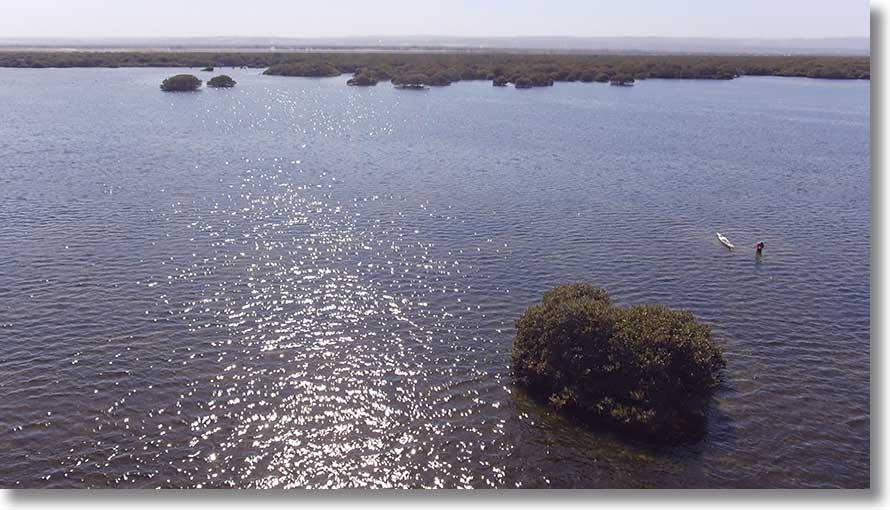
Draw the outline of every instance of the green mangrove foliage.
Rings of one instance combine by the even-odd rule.
[[[212,78],[207,82],[207,86],[215,88],[231,88],[235,86],[237,82],[228,75],[220,75]]]
[[[515,88],[520,89],[532,88],[534,85],[530,77],[523,76],[512,80],[514,84]]]
[[[160,86],[162,91],[194,91],[201,87],[202,81],[194,75],[186,74],[179,74],[166,78]]]
[[[623,74],[613,76],[610,80],[610,84],[612,85],[625,86],[632,85],[635,81],[633,77],[629,75]]]
[[[371,74],[362,72],[355,75],[347,81],[347,85],[354,86],[373,86],[377,84],[378,80]]]
[[[405,88],[411,88],[415,89],[419,88],[423,88],[431,81],[427,75],[420,73],[412,73],[393,77],[391,81],[396,87]]]
[[[206,66],[267,68],[265,74],[287,76],[308,76],[329,77],[341,74],[364,75],[361,82],[394,80],[403,82],[407,75],[426,75],[425,85],[440,86],[464,80],[490,80],[496,85],[547,86],[555,82],[608,82],[620,76],[636,79],[658,78],[675,79],[730,79],[742,75],[803,77],[837,79],[870,79],[870,58],[866,56],[662,55],[646,54],[629,55],[576,53],[442,52],[117,52],[71,52],[3,51],[0,55],[0,67],[187,67],[202,68]]]
[[[289,62],[270,66],[263,74],[270,75],[304,77],[330,77],[339,76],[342,72],[335,66],[326,62]]]
[[[706,413],[711,393],[718,386],[720,372],[725,364],[720,348],[711,340],[709,327],[696,321],[692,314],[657,305],[643,305],[624,308],[613,306],[606,291],[584,284],[570,284],[557,287],[544,294],[542,303],[528,308],[517,322],[512,355],[512,369],[515,382],[532,396],[547,403],[555,409],[594,424],[600,424],[650,441],[672,443],[688,441],[700,437],[705,431]]]

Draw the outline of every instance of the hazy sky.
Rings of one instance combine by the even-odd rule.
[[[368,0],[325,0],[307,1],[259,0],[0,0],[0,37],[181,36],[257,36],[312,37],[361,35],[433,35],[500,36],[522,35],[768,37],[869,36],[869,2],[864,0],[479,0]]]

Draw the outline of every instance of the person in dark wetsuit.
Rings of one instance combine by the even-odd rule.
[[[765,246],[765,242],[761,241],[757,243],[756,248],[756,252],[757,256],[762,256],[762,252]]]

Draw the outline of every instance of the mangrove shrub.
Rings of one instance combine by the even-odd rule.
[[[220,75],[215,77],[214,77],[207,82],[208,87],[221,88],[231,88],[235,86],[237,82],[227,75]]]
[[[347,85],[354,86],[374,86],[378,83],[377,79],[370,75],[365,73],[361,73],[356,75],[352,78],[347,81]]]
[[[520,89],[532,88],[534,85],[533,81],[529,78],[524,76],[515,80],[514,83],[515,88]]]
[[[202,81],[194,75],[184,74],[180,74],[169,77],[163,81],[160,87],[162,91],[194,91],[201,87]]]
[[[709,399],[719,380],[719,374],[725,363],[720,349],[711,339],[709,327],[696,321],[691,313],[674,310],[661,305],[613,306],[606,291],[584,284],[571,284],[554,288],[543,295],[543,303],[528,308],[517,322],[512,355],[512,369],[515,382],[532,396],[558,411],[650,441],[673,443],[696,439],[704,433]]]
[[[391,81],[394,85],[401,86],[421,86],[427,84],[430,80],[426,74],[420,73],[412,73],[393,77]]]

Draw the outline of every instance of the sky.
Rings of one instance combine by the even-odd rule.
[[[373,35],[516,36],[656,36],[679,37],[805,38],[869,36],[869,4],[867,0],[453,0],[316,0],[312,1],[290,0],[0,0],[0,38],[33,37],[104,37],[225,36],[326,37]]]

